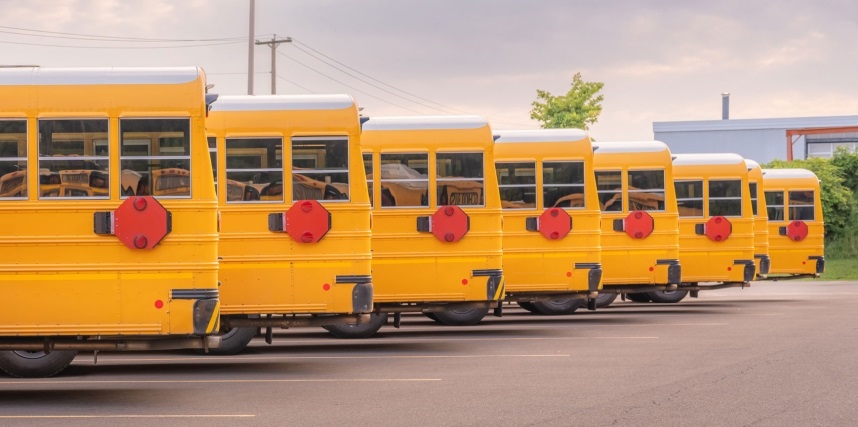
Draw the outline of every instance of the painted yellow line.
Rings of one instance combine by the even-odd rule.
[[[113,415],[0,415],[0,419],[93,419],[138,418],[193,418],[248,418],[255,417],[255,414],[199,414],[155,415],[133,414],[117,414]]]
[[[112,357],[108,359],[103,356],[99,357],[99,364],[103,363],[160,362],[182,361],[203,362],[244,361],[281,360],[292,359],[403,359],[437,359],[454,358],[458,359],[473,358],[489,358],[508,357],[512,358],[516,357],[527,358],[571,357],[570,354],[482,354],[478,355],[407,355],[385,356],[296,356],[289,355],[279,356],[241,356],[221,357],[203,356],[183,357],[161,358],[134,358]],[[87,364],[84,359],[80,364]]]
[[[350,383],[371,382],[430,382],[441,381],[441,379],[421,379],[416,379],[255,379],[237,379],[233,380],[223,379],[195,380],[31,380],[20,380],[0,381],[0,385],[38,385],[87,384],[193,384],[197,383],[204,384],[233,383],[331,383],[346,382]]]

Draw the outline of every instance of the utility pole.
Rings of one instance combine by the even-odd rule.
[[[249,27],[248,50],[248,84],[247,95],[253,95],[254,85],[254,53],[255,9],[255,0],[249,0]]]
[[[281,43],[287,43],[292,42],[291,36],[284,39],[278,39],[275,33],[270,41],[256,41],[255,44],[258,45],[267,45],[271,47],[271,94],[276,94],[276,50],[277,46]]]

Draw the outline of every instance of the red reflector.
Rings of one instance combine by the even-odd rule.
[[[325,283],[324,285],[323,283],[323,288],[325,291],[329,291],[331,287],[330,284]]]
[[[468,284],[468,280],[466,279],[462,279],[462,285],[466,285]]]
[[[651,272],[654,271],[654,267],[650,266],[652,267],[649,267],[649,271]]]
[[[160,309],[164,306],[163,301],[159,300],[156,300],[154,304],[154,305],[156,309]]]
[[[566,272],[566,276],[569,277],[573,276],[572,275],[572,272]]]
[[[732,267],[727,267],[727,271],[732,271]]]
[[[143,235],[136,235],[134,239],[133,243],[136,248],[141,249],[146,248],[146,247],[148,243],[148,239]],[[139,199],[137,200],[141,200],[143,199]]]

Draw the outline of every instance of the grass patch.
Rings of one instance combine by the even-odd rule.
[[[858,259],[825,259],[825,271],[821,276],[821,280],[858,280]]]

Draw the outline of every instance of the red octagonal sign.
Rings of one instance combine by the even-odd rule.
[[[315,243],[321,240],[331,228],[332,222],[330,212],[316,200],[302,200],[294,203],[285,214],[285,230],[295,242],[306,243]]]
[[[707,221],[705,227],[705,233],[708,238],[715,242],[725,241],[732,233],[732,224],[727,218],[720,216],[714,216]]]
[[[800,241],[804,240],[807,236],[809,230],[807,225],[804,221],[798,220],[794,220],[787,226],[786,233],[787,237],[791,240],[796,241]]]
[[[642,239],[647,237],[654,231],[654,220],[647,212],[638,210],[630,212],[624,220],[624,230],[626,234],[635,239]]]
[[[431,216],[431,231],[437,239],[443,242],[455,242],[463,238],[469,230],[469,218],[465,212],[458,206],[453,205],[439,207],[437,211]]]
[[[572,230],[572,218],[565,210],[558,208],[550,208],[543,212],[539,218],[539,231],[546,239],[555,240],[565,237]]]
[[[132,249],[153,249],[171,230],[171,215],[153,196],[134,196],[125,200],[113,213],[113,234],[128,247]]]

